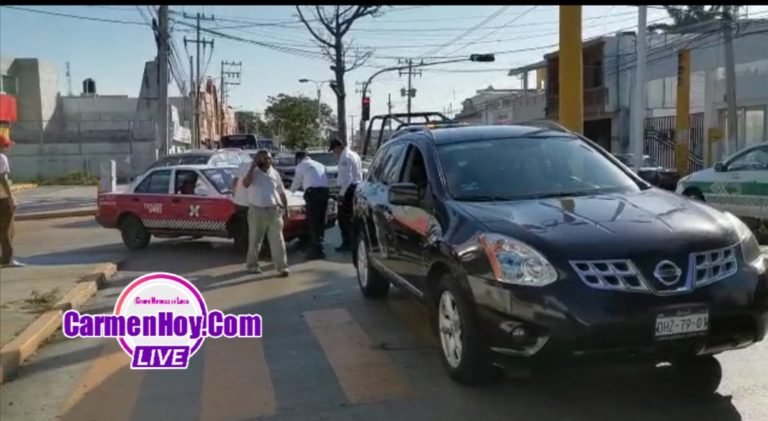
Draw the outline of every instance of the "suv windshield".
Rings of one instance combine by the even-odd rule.
[[[234,174],[231,169],[227,168],[217,168],[215,169],[207,169],[203,171],[205,175],[211,182],[218,191],[223,194],[231,193],[231,188],[234,177]]]
[[[593,193],[639,191],[639,185],[617,166],[583,141],[569,136],[543,136],[538,137],[472,141],[438,146],[441,164],[447,179],[447,187],[456,200],[511,200],[593,194]]]

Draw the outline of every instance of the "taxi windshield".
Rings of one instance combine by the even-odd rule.
[[[233,172],[230,168],[216,168],[214,169],[205,169],[203,172],[219,193],[226,194],[231,193],[231,188],[234,177],[235,176]]]

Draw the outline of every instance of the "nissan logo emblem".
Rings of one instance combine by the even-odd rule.
[[[679,281],[682,274],[681,269],[677,265],[672,262],[668,260],[663,260],[657,264],[655,268],[653,273],[656,279],[666,286],[671,286],[675,284]]]

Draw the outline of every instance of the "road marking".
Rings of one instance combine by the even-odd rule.
[[[436,347],[439,345],[437,339],[433,333],[429,322],[427,310],[419,304],[407,299],[401,300],[388,300],[388,305],[406,327],[416,334],[422,340],[428,345]]]
[[[304,313],[304,318],[324,352],[348,400],[354,404],[404,398],[412,393],[410,386],[400,375],[384,351],[373,349],[372,342],[362,329],[353,319],[351,314],[346,309],[329,309]]]
[[[133,409],[137,402],[144,373],[140,370],[130,370],[130,358],[114,339],[106,341],[98,358],[94,360],[83,377],[79,381],[64,405],[61,420],[93,420],[104,419],[107,413],[110,421],[130,420]]]
[[[273,415],[276,410],[276,397],[261,339],[249,338],[232,338],[208,339],[204,344],[205,362],[201,408],[201,420],[240,419],[252,419],[260,416]]]

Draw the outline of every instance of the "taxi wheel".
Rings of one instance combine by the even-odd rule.
[[[136,216],[130,215],[123,219],[120,225],[121,237],[126,247],[132,250],[137,250],[145,248],[150,243],[151,235],[146,229],[140,220]]]

